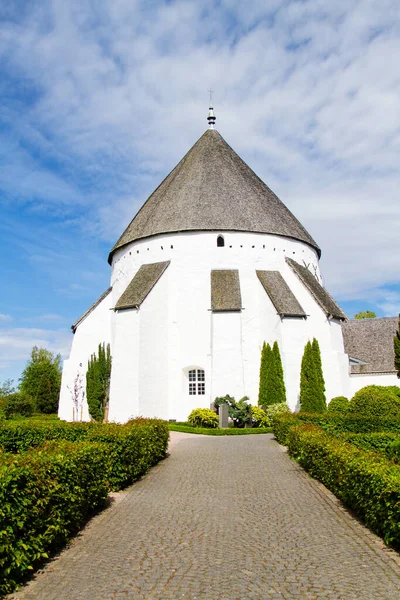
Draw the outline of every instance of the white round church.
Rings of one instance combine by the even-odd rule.
[[[279,199],[240,158],[214,128],[215,116],[210,108],[208,129],[141,207],[110,253],[111,277],[110,287],[73,326],[74,336],[70,357],[64,364],[59,409],[60,418],[72,420],[74,414],[73,389],[78,374],[84,379],[88,360],[100,343],[110,344],[112,361],[108,416],[109,421],[124,422],[138,415],[185,421],[193,408],[210,406],[215,397],[228,394],[238,399],[246,395],[257,405],[262,342],[278,342],[282,357],[288,404],[294,411],[298,406],[301,360],[306,342],[316,337],[320,343],[327,398],[350,394],[371,381],[350,382],[349,359],[344,347],[342,326],[347,317],[323,287],[319,266],[320,248],[301,224]],[[86,402],[83,402],[83,419],[89,419]],[[356,365],[367,364],[360,359]]]

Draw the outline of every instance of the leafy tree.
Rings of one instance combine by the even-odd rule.
[[[48,414],[57,412],[61,381],[61,355],[55,355],[51,352],[45,349],[34,346],[31,352],[31,358],[24,370],[20,379],[20,391],[26,395],[31,397],[37,411]]]
[[[322,365],[319,345],[315,337],[312,344],[309,340],[305,347],[301,365],[300,390],[300,407],[301,411],[312,412],[323,412],[326,408],[325,387],[322,370]]]
[[[0,410],[3,410],[10,396],[15,393],[14,382],[14,381],[10,379],[6,379],[4,383],[0,385]]]
[[[394,347],[395,359],[394,364],[395,370],[396,368],[398,372],[397,374],[400,379],[400,314],[399,316],[399,322],[395,337],[394,338]]]
[[[18,415],[27,417],[32,416],[35,408],[32,398],[27,394],[23,392],[16,392],[9,395],[7,399],[6,403],[4,407],[4,414],[7,420]]]
[[[111,374],[111,362],[110,345],[102,343],[98,347],[98,356],[94,353],[88,363],[88,369],[86,375],[86,395],[90,416],[96,421],[103,421],[105,408],[108,402],[110,376]]]
[[[366,310],[367,311],[362,311],[354,315],[354,317],[355,319],[359,319],[376,318],[376,313],[372,311]]]
[[[8,379],[4,381],[4,383],[0,385],[0,398],[3,398],[12,394],[15,393],[14,381],[10,379]]]

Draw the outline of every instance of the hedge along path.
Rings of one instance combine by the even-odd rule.
[[[307,600],[392,600],[400,595],[400,581],[398,555],[386,549],[381,541],[347,513],[338,500],[289,458],[285,449],[277,444],[272,435],[212,437],[171,432],[170,457],[158,465],[144,478],[119,494],[115,504],[93,519],[82,534],[24,589],[11,597],[16,600],[89,600],[121,600],[126,598],[144,600],[177,600],[182,598],[208,600],[266,599]]]
[[[101,425],[94,427],[76,427],[71,424],[58,424],[52,430],[28,422],[21,428],[11,426],[2,428],[0,438],[3,447],[9,451],[0,453],[0,596],[12,591],[28,574],[38,568],[45,558],[64,544],[70,536],[79,530],[94,510],[104,506],[111,490],[118,490],[131,483],[147,472],[149,468],[165,456],[169,434],[167,422],[147,419],[137,419],[125,425]],[[46,435],[51,439],[43,444]]]

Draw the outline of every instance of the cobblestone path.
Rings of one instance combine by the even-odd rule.
[[[349,515],[335,498],[291,461],[284,450],[268,435],[226,437],[188,436],[173,433],[170,457],[158,465],[142,480],[118,495],[112,506],[92,520],[81,535],[26,587],[11,597],[17,600],[121,600],[125,599],[172,600],[182,599],[197,600],[265,600],[269,599],[396,600],[400,599],[400,580],[398,554],[385,550],[382,543]]]

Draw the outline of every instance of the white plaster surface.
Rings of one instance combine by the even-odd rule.
[[[298,409],[300,366],[306,342],[316,337],[320,345],[328,399],[338,395],[349,395],[356,384],[348,372],[348,358],[344,351],[340,323],[329,319],[285,261],[287,256],[308,267],[321,280],[318,258],[314,249],[301,242],[272,235],[238,232],[187,232],[162,235],[132,243],[116,252],[113,259],[111,279],[112,293],[79,325],[75,334],[70,359],[65,363],[60,404],[60,416],[71,421],[72,407],[67,386],[71,386],[78,369],[85,373],[88,359],[100,342],[110,342],[113,362],[110,390],[109,419],[120,423],[139,415],[184,421],[194,407],[209,407],[216,396],[229,394],[237,398],[248,395],[252,404],[257,404],[261,350],[264,341],[271,344],[276,340],[280,347],[285,376],[288,404],[292,410]],[[307,314],[307,319],[280,318],[256,275],[256,270],[279,270]],[[238,269],[240,281],[243,308],[241,312],[211,313],[210,273],[212,269]],[[111,311],[141,265],[170,260],[170,265],[139,308],[115,312]],[[205,370],[205,395],[189,395],[188,371],[193,368]],[[225,241],[225,247],[217,247],[217,237],[221,233]],[[85,407],[84,418],[89,418]]]
[[[360,389],[366,386],[373,385],[392,386],[396,386],[400,387],[400,379],[398,379],[396,373],[386,374],[352,374],[349,379],[349,392],[348,397],[350,398]]]
[[[104,342],[106,345],[111,342],[111,319],[112,295],[110,292],[102,301],[79,325],[77,331],[74,336],[69,359],[64,361],[58,414],[60,418],[69,421],[77,419],[89,420],[89,416],[86,399],[80,398],[79,403],[83,408],[79,407],[78,415],[74,414],[73,408],[72,393],[75,378],[79,373],[83,379],[84,387],[86,389],[86,374],[88,361],[93,353],[97,352],[99,344]]]

